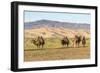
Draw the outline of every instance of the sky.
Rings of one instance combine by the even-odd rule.
[[[86,23],[90,24],[91,22],[91,15],[90,14],[78,13],[74,13],[60,12],[46,12],[32,11],[24,11],[24,22],[31,22],[44,19],[48,20],[52,20],[57,21],[66,22],[79,23]]]

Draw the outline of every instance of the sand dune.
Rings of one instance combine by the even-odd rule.
[[[59,37],[68,36],[69,38],[73,38],[74,36],[78,34],[79,35],[86,36],[88,39],[90,36],[90,31],[85,29],[75,29],[61,28],[52,28],[44,27],[40,27],[42,28],[29,29],[25,29],[25,38],[33,38],[39,36],[43,36],[45,38],[55,37]]]

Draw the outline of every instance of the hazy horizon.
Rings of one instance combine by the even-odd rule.
[[[55,21],[64,22],[77,23],[84,23],[91,24],[91,15],[89,14],[75,13],[69,13],[65,12],[67,13],[63,12],[46,12],[32,11],[24,11],[24,22],[33,22],[41,20],[48,20]]]
[[[63,21],[51,20],[45,19],[41,19],[41,20],[29,21],[23,23],[26,23],[35,22],[43,20],[52,21],[63,22],[68,23],[64,21]],[[77,23],[78,25],[78,23],[79,22],[67,22],[70,23]],[[79,24],[90,24],[88,23],[79,23]]]

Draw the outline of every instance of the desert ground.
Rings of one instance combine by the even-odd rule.
[[[30,42],[32,39],[33,38],[25,38],[25,42],[24,47],[25,48],[24,51],[24,61],[28,62],[31,61],[40,61],[55,60],[63,60],[68,59],[66,60],[75,59],[86,59],[90,58],[90,39],[88,38],[86,39],[86,43],[87,42],[85,47],[81,46],[83,45],[81,43],[79,47],[73,47],[72,42],[73,44],[72,40],[74,39],[70,38],[68,39],[70,39],[70,43],[69,47],[65,47],[61,45],[61,38],[46,38],[45,41],[46,43],[43,48],[36,48],[38,47]]]
[[[50,49],[45,49],[31,50],[25,50],[24,55],[25,53],[24,57],[24,61],[28,62],[27,61],[29,62],[30,61],[40,61],[55,60],[64,60],[68,59],[66,60],[80,59],[89,59],[90,57],[90,48],[88,47],[82,48],[84,47],[79,47],[81,48],[62,48],[52,49],[54,48]]]

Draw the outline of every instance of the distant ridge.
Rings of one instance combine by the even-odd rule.
[[[25,22],[24,25],[25,29],[39,28],[42,27],[52,27],[57,28],[61,27],[71,29],[90,29],[90,24],[84,23],[78,23],[64,22],[57,21],[42,19],[44,20],[39,20],[32,22]]]

